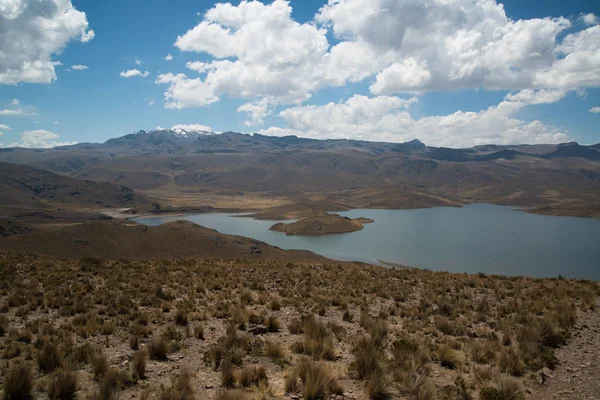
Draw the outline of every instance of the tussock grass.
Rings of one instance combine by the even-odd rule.
[[[3,400],[32,400],[33,378],[31,368],[27,365],[21,364],[12,367],[5,376],[2,396]]]
[[[215,398],[269,398],[271,391],[266,375],[282,381],[287,392],[320,399],[342,391],[336,380],[351,380],[371,399],[398,397],[412,399],[465,398],[481,391],[490,399],[521,398],[514,387],[541,368],[556,366],[555,349],[566,343],[580,312],[595,308],[600,291],[597,283],[565,279],[539,279],[392,269],[342,263],[329,265],[230,260],[94,261],[62,261],[0,252],[0,266],[11,273],[3,274],[0,284],[0,342],[5,387],[11,370],[25,362],[37,368],[35,386],[59,399],[70,397],[51,385],[67,367],[83,379],[86,373],[95,378],[97,388],[89,398],[113,400],[120,393],[148,400],[147,387],[152,388],[151,398],[176,400],[195,396],[175,379],[161,389],[156,372],[168,364],[157,364],[168,359],[177,368],[189,362],[203,374],[221,374],[223,384]],[[200,389],[195,397],[202,398],[208,393],[201,384],[193,384]]]
[[[50,400],[73,400],[76,398],[76,394],[78,383],[77,373],[68,367],[57,370],[54,374],[48,388],[48,396]]]

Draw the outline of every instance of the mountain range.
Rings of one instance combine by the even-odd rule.
[[[600,196],[600,145],[585,146],[577,143],[522,145],[485,145],[462,149],[430,147],[417,140],[404,143],[392,143],[349,140],[317,140],[292,136],[278,137],[230,132],[219,133],[165,130],[153,130],[134,133],[100,143],[85,143],[48,149],[5,148],[0,150],[0,161],[26,165],[79,179],[123,185],[155,199],[162,199],[162,204],[182,204],[181,199],[189,206],[205,206],[208,198],[213,205],[220,205],[223,198],[234,199],[227,204],[237,204],[242,208],[257,209],[257,199],[285,199],[274,205],[304,202],[310,200],[326,200],[342,207],[410,208],[483,202],[545,208],[549,213],[586,216],[595,215]]]

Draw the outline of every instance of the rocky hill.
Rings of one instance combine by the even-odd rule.
[[[409,208],[482,202],[560,209],[565,201],[574,203],[568,207],[600,203],[600,152],[598,146],[583,146],[576,143],[531,145],[486,145],[463,149],[438,148],[425,145],[417,140],[405,143],[388,143],[347,140],[318,140],[294,137],[275,137],[227,132],[220,134],[156,130],[142,131],[99,144],[82,144],[51,149],[0,149],[0,161],[29,165],[81,179],[109,182],[130,187],[152,197],[167,199],[180,199],[184,193],[191,199],[186,205],[201,206],[220,206],[218,197],[238,198],[250,194],[264,198],[286,198],[302,201],[320,196],[322,200],[335,203],[334,209],[362,206],[376,208]],[[256,203],[248,204],[247,197],[240,201],[241,208],[256,209]]]

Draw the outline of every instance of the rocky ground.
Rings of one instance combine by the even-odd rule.
[[[528,392],[531,399],[548,400],[552,399],[581,400],[600,399],[600,304],[592,311],[582,313],[574,328],[571,339],[567,345],[557,350],[556,355],[561,364],[553,371],[545,369],[543,379],[540,373],[537,377],[537,384],[529,388]]]

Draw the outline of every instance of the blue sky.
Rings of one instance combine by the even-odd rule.
[[[416,137],[431,145],[458,147],[487,143],[535,143],[574,140],[587,144],[600,142],[600,112],[591,112],[600,106],[600,4],[596,1],[478,1],[456,0],[449,5],[432,0],[305,0],[249,2],[234,1],[228,6],[210,1],[118,0],[43,0],[44,9],[32,0],[0,0],[0,20],[8,27],[0,41],[0,144],[36,147],[75,142],[99,142],[139,130],[182,125],[219,131],[259,132],[276,135],[294,134],[305,137],[403,141]],[[23,28],[39,14],[56,23],[55,40],[41,27]],[[12,36],[22,38],[21,44],[6,45]],[[88,67],[77,71],[73,65]]]

